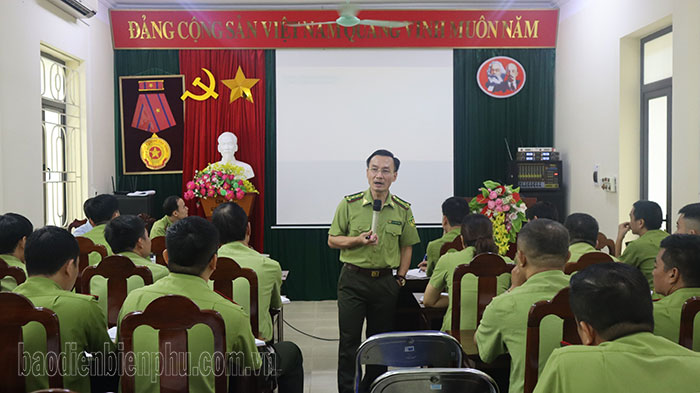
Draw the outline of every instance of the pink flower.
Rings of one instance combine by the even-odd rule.
[[[190,200],[194,198],[195,196],[193,191],[191,190],[189,190],[185,192],[184,196],[186,200]]]
[[[224,183],[223,185],[223,189],[228,190],[231,188],[230,184],[228,183]]]
[[[243,199],[243,198],[245,194],[241,189],[238,189],[236,193],[236,199]]]
[[[234,191],[230,190],[228,190],[225,197],[229,201],[234,199],[235,195]]]
[[[498,199],[496,200],[495,201],[495,202],[497,206],[501,206],[503,203],[502,199]]]
[[[217,176],[221,177],[222,176],[222,172],[221,171],[217,171],[215,172]]]
[[[215,195],[215,191],[214,190],[210,188],[210,190],[209,188],[206,195],[209,197],[213,197]]]
[[[194,189],[195,186],[194,181],[189,181],[186,186],[187,189],[190,190]]]
[[[487,203],[488,208],[490,209],[494,209],[496,205],[495,201],[491,200],[490,199]]]
[[[503,211],[506,212],[508,212],[510,209],[510,205],[504,205],[503,207]]]
[[[494,210],[497,212],[502,212],[503,210],[502,206],[501,205],[497,205]]]
[[[205,185],[206,188],[212,188],[212,186],[211,182],[207,182]]]
[[[222,178],[224,181],[229,180],[229,176],[228,174],[224,174],[223,173]]]
[[[498,197],[498,193],[495,191],[491,191],[489,194],[489,198],[493,200],[494,200]]]
[[[243,187],[244,183],[242,180],[238,180],[238,185],[241,187]]]

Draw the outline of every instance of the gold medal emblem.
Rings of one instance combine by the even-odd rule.
[[[151,137],[142,143],[140,147],[140,156],[146,167],[152,170],[157,170],[166,166],[171,156],[171,149],[168,143],[163,139],[158,137],[156,133],[153,133]]]

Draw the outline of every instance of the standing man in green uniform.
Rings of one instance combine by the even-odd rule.
[[[340,249],[340,260],[344,263],[338,282],[338,310],[340,335],[338,369],[338,393],[353,392],[355,368],[355,353],[360,343],[363,323],[367,320],[366,337],[392,330],[397,299],[400,287],[405,284],[405,275],[409,268],[413,245],[419,242],[419,238],[409,203],[391,194],[388,189],[397,178],[400,161],[388,150],[376,150],[366,161],[367,167],[366,171],[369,187],[366,191],[346,196],[339,204],[329,231],[328,244],[331,248]],[[381,367],[367,366],[363,386],[367,389],[369,385],[382,371]],[[380,206],[376,228],[372,229],[374,200],[379,200]],[[396,277],[392,276],[392,268],[397,268]]]
[[[184,200],[180,197],[175,195],[171,195],[165,199],[162,207],[165,215],[159,220],[154,223],[149,234],[151,239],[161,236],[165,236],[168,227],[179,220],[188,216],[188,208],[185,204]]]
[[[595,248],[597,243],[597,239],[599,228],[597,221],[595,218],[585,213],[573,213],[566,218],[564,224],[569,233],[570,241],[569,249],[570,253],[569,262],[576,262],[585,254],[593,252],[601,252]],[[616,257],[612,256],[613,260],[618,261]]]
[[[428,277],[432,276],[436,264],[440,257],[440,250],[443,245],[452,241],[460,235],[460,230],[463,218],[469,213],[469,207],[467,202],[464,198],[454,196],[445,200],[442,205],[442,211],[443,215],[442,220],[443,236],[439,238],[429,242],[426,248],[426,259],[417,265],[421,270],[425,270]],[[451,249],[447,252],[453,252],[457,250]]]
[[[76,239],[67,231],[59,227],[47,226],[34,232],[28,237],[25,253],[27,270],[29,277],[26,282],[15,288],[14,292],[25,296],[37,307],[47,308],[55,312],[59,321],[61,345],[64,387],[77,392],[90,392],[89,360],[84,353],[101,353],[103,360],[114,350],[114,344],[108,336],[106,322],[96,301],[92,296],[78,294],[71,292],[78,274],[78,259],[79,249]],[[46,337],[43,327],[37,323],[29,323],[23,330],[25,358],[32,359],[35,353],[46,354]],[[31,391],[48,388],[48,380],[43,365],[29,365],[26,379],[27,391]]]
[[[677,221],[677,229],[675,233],[684,234],[700,235],[700,203],[693,203],[685,206],[679,210],[679,217]]]
[[[661,240],[668,236],[668,233],[660,229],[662,222],[662,211],[660,207],[656,202],[641,200],[634,203],[632,209],[629,214],[630,221],[619,224],[617,240],[615,245],[616,251],[616,255],[621,261],[638,269],[643,273],[647,280],[651,289],[653,289],[653,279],[651,273],[654,267],[655,260],[660,248],[660,244]],[[625,235],[631,230],[634,235],[639,235],[639,238],[629,243],[622,253],[622,245]]]
[[[553,220],[539,218],[525,225],[518,236],[517,242],[516,267],[512,270],[512,286],[507,292],[495,297],[485,309],[474,338],[480,358],[487,363],[492,363],[500,354],[509,353],[511,357],[509,393],[522,393],[524,388],[527,321],[531,305],[540,300],[550,300],[562,289],[569,285],[569,276],[564,274],[562,270],[569,257],[568,247],[569,241],[568,232],[563,225]],[[540,326],[540,341],[539,364],[541,370],[553,349],[559,346],[562,335],[562,321],[556,318],[549,320],[545,319]]]
[[[26,240],[33,230],[33,224],[25,217],[15,213],[7,213],[0,216],[0,260],[3,260],[8,266],[20,268],[26,275],[25,260],[25,250]],[[0,291],[11,291],[18,285],[14,278],[8,276],[0,279]]]
[[[655,266],[652,272],[655,292],[665,296],[659,300],[654,302],[654,334],[662,336],[674,342],[679,342],[680,316],[684,302],[691,297],[700,295],[700,236],[685,234],[675,234],[661,240],[661,248],[657,256]],[[693,343],[693,350],[700,351],[700,324],[696,322],[694,326],[695,333]]]
[[[94,243],[102,245],[106,247],[108,256],[113,254],[111,248],[105,238],[104,233],[106,224],[112,219],[120,215],[118,204],[118,200],[112,195],[106,194],[102,194],[93,198],[87,207],[89,213],[88,218],[93,228],[82,236],[89,239]],[[89,265],[95,265],[101,261],[101,257],[98,253],[94,252],[89,254]]]
[[[700,387],[700,354],[651,333],[655,322],[652,313],[652,301],[645,277],[635,268],[619,263],[606,263],[590,266],[571,277],[570,305],[578,323],[578,332],[584,345],[573,345],[554,350],[547,363],[536,385],[535,393],[634,392],[697,392]]]
[[[220,314],[225,322],[226,350],[228,354],[235,355],[236,366],[242,371],[242,367],[246,367],[248,372],[260,369],[261,361],[250,326],[250,320],[243,308],[208,288],[207,281],[216,268],[219,233],[213,225],[202,217],[187,217],[173,225],[167,233],[165,257],[168,262],[169,275],[151,285],[133,290],[126,298],[119,315],[119,327],[125,315],[133,311],[143,311],[151,302],[160,297],[172,294],[186,297],[193,301],[200,309],[214,310]],[[199,324],[188,330],[189,392],[214,392],[214,380],[213,363],[209,362],[214,351],[214,345],[211,329],[203,324]],[[158,331],[148,327],[141,327],[134,333],[135,371],[136,390],[140,392],[160,392],[159,383],[152,383],[158,380],[158,356],[159,350]],[[242,359],[242,365],[236,362]]]

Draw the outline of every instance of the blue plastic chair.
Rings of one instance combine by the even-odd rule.
[[[499,390],[494,380],[488,375],[479,370],[468,368],[430,368],[428,369],[403,369],[386,372],[376,379],[372,385],[370,393],[417,393],[421,392],[450,393],[498,393]]]

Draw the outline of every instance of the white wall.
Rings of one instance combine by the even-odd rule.
[[[114,95],[113,54],[107,8],[100,4],[98,15],[83,22],[77,21],[45,0],[12,0],[0,2],[0,34],[2,41],[0,68],[0,84],[3,92],[0,96],[0,207],[0,213],[12,211],[26,215],[36,227],[44,224],[43,211],[41,119],[40,76],[40,43],[44,43],[83,61],[82,67],[84,81],[86,110],[83,114],[83,128],[87,135],[88,192],[92,194],[111,191],[110,176],[114,174]]]
[[[698,200],[700,173],[700,77],[696,68],[700,61],[700,24],[696,23],[700,15],[700,7],[696,1],[680,0],[619,0],[614,2],[599,0],[570,0],[561,7],[556,59],[555,146],[561,150],[566,163],[565,173],[569,190],[569,212],[587,212],[598,219],[602,231],[612,238],[616,236],[618,223],[626,218],[632,203],[639,198],[639,41],[641,37],[672,23],[673,27],[673,155],[673,220],[678,209],[687,203]],[[600,165],[600,175],[618,175],[619,193],[606,193],[592,183],[592,171],[595,164]]]

